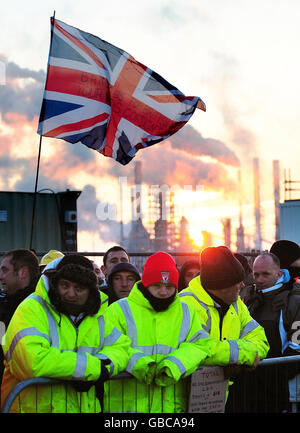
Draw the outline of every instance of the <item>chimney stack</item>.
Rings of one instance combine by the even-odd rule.
[[[141,204],[142,196],[141,192],[142,188],[142,165],[141,161],[136,161],[135,168],[135,190],[136,210],[136,219],[140,219],[142,218],[141,211]]]
[[[273,160],[273,179],[274,195],[275,217],[275,241],[280,239],[280,224],[279,226],[280,218],[279,204],[280,202],[280,175],[279,160]]]
[[[241,171],[239,168],[238,175],[239,195],[239,226],[236,231],[237,240],[236,244],[238,253],[239,252],[241,252],[245,251],[244,234],[244,229],[242,219],[242,190],[241,175]]]
[[[225,246],[227,246],[230,250],[231,248],[231,219],[229,218],[225,218],[222,220],[223,228],[224,240]]]
[[[261,220],[260,199],[260,185],[259,164],[259,159],[254,157],[253,161],[253,165],[254,187],[254,204],[255,226],[255,247],[257,250],[261,250]]]

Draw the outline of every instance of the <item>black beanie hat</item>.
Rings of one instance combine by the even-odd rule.
[[[63,257],[56,267],[55,279],[57,282],[60,278],[64,278],[74,283],[75,282],[81,286],[89,289],[90,290],[97,290],[97,278],[94,272],[93,264],[87,257],[77,254],[70,254]]]
[[[138,270],[137,269],[133,264],[125,262],[124,262],[114,265],[114,266],[111,270],[108,277],[108,284],[111,288],[112,287],[112,283],[113,275],[118,272],[125,271],[133,273],[135,276],[137,281],[141,279],[141,277]]]
[[[200,261],[201,265],[200,272],[200,277],[203,288],[207,290],[221,289],[229,287],[237,283],[242,282],[245,278],[245,272],[241,263],[236,259],[231,251],[225,246],[220,246],[218,247],[208,247],[202,251]]]
[[[278,257],[280,261],[280,265],[281,269],[288,269],[294,261],[300,258],[300,246],[296,243],[292,241],[286,240],[277,240],[272,246],[270,250],[270,252]]]
[[[58,264],[56,268],[58,270],[63,266],[64,266],[68,264],[74,264],[79,265],[92,270],[93,272],[93,265],[91,261],[86,257],[78,254],[68,254],[67,256],[66,254]]]
[[[252,273],[252,270],[247,259],[244,255],[238,253],[234,253],[235,258],[241,263],[244,269],[246,277],[251,273]]]
[[[61,267],[56,271],[55,276],[53,281],[54,285],[62,278],[78,284],[80,287],[87,288],[91,291],[97,290],[97,277],[93,271],[81,265],[69,263]]]

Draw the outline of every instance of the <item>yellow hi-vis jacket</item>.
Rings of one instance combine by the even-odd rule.
[[[246,306],[239,297],[237,301],[231,305],[220,323],[220,317],[217,304],[204,289],[201,284],[200,275],[191,280],[188,287],[179,293],[180,300],[196,308],[203,327],[214,340],[213,351],[212,356],[205,361],[206,365],[222,365],[239,364],[252,365],[255,359],[257,353],[260,359],[265,358],[269,349],[269,345],[263,327],[258,324],[251,316]]]
[[[51,385],[32,386],[21,392],[13,404],[10,412],[76,413],[81,412],[98,414],[101,410],[99,401],[96,397],[94,385],[88,392],[77,392],[72,385],[75,381],[95,381],[99,378],[101,371],[101,360],[111,360],[107,367],[111,375],[115,375],[124,370],[128,362],[129,338],[113,327],[109,320],[105,320],[102,313],[103,305],[94,316],[86,316],[77,327],[67,315],[58,313],[51,304],[48,295],[49,283],[46,276],[42,275],[36,287],[36,291],[24,300],[18,307],[9,325],[3,341],[3,347],[5,358],[5,368],[1,390],[1,400],[2,406],[10,392],[19,382],[32,378],[45,377],[70,381],[66,383]]]
[[[104,406],[104,412],[122,412],[165,413],[182,412],[187,410],[188,397],[187,388],[188,382],[184,379],[196,370],[199,365],[211,354],[211,341],[207,333],[203,330],[194,308],[180,302],[177,294],[174,300],[165,311],[158,312],[154,310],[137,286],[140,282],[137,282],[127,297],[113,303],[109,306],[105,314],[105,318],[110,320],[122,333],[129,336],[131,340],[131,352],[126,371],[132,374],[135,378],[119,380],[113,380],[105,383]]]

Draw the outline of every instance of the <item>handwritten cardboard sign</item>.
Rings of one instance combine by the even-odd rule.
[[[188,413],[223,413],[225,410],[227,381],[224,377],[223,367],[212,367],[208,366],[206,367],[201,367],[191,375],[191,386],[190,391]]]

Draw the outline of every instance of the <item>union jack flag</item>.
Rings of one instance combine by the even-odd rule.
[[[204,102],[198,97],[187,97],[158,74],[137,61],[128,53],[93,35],[71,26],[61,21],[51,18],[51,39],[46,83],[37,132],[43,136],[59,138],[71,143],[81,143],[125,165],[130,162],[138,150],[155,144],[167,138],[184,126],[197,108],[206,110]]]

